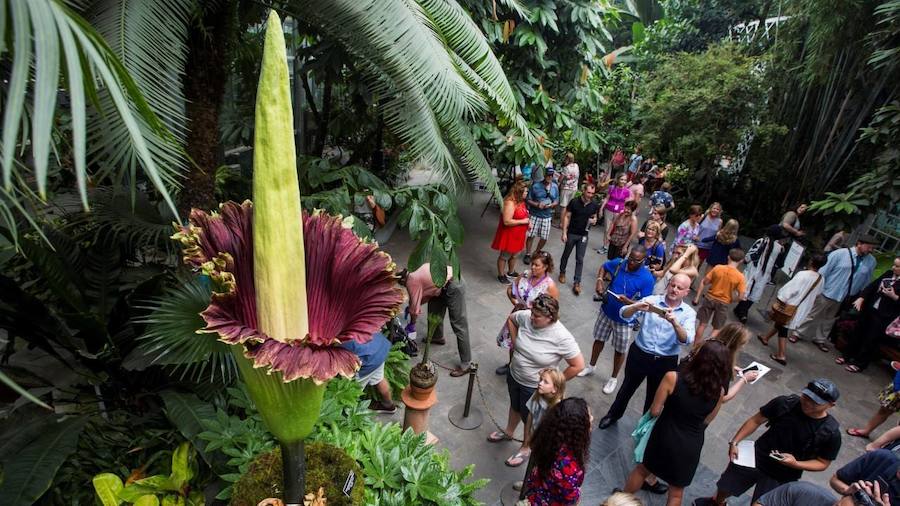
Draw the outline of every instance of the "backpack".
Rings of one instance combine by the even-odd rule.
[[[818,447],[822,446],[824,442],[830,439],[836,434],[840,435],[840,428],[836,419],[832,415],[827,415],[825,421],[819,425],[814,434],[813,438],[806,443],[800,452],[794,456],[799,460],[806,460],[815,457],[814,450]],[[800,401],[800,396],[796,394],[788,395],[787,401],[785,404],[785,409],[772,418],[779,418],[785,415],[799,405]],[[771,420],[766,423],[767,428],[771,426]]]
[[[393,318],[387,323],[383,332],[388,338],[392,345],[400,342],[405,343],[401,349],[405,354],[411,357],[417,356],[418,348],[415,341],[410,340],[405,328],[402,318],[398,315]]]

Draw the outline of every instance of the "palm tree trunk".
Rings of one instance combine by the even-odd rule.
[[[187,121],[186,151],[193,162],[184,182],[184,187],[179,196],[179,209],[184,216],[193,207],[201,209],[211,209],[215,207],[215,174],[222,157],[219,140],[219,115],[228,75],[228,61],[235,34],[233,2],[213,2],[192,25],[188,38],[189,50],[184,77]]]
[[[326,75],[324,82],[324,87],[320,120],[317,126],[315,152],[312,154],[317,157],[322,156],[327,140],[329,127],[332,103],[333,79],[330,75]]]

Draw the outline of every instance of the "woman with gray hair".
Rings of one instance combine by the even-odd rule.
[[[542,294],[533,301],[530,309],[516,311],[509,316],[507,323],[513,350],[507,381],[510,403],[507,424],[505,430],[492,432],[487,438],[490,443],[511,440],[520,422],[526,420],[529,413],[527,402],[537,389],[540,371],[545,368],[555,368],[561,360],[566,360],[567,366],[562,372],[567,381],[584,368],[584,359],[574,337],[559,320],[559,301],[546,294]]]

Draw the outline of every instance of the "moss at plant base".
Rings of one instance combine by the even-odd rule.
[[[328,506],[355,506],[363,504],[364,490],[362,471],[356,461],[341,449],[325,443],[313,442],[306,444],[306,493],[315,493],[323,486]],[[251,464],[248,470],[235,485],[230,506],[256,506],[261,500],[272,497],[281,499],[283,487],[281,448],[279,448],[270,452],[262,454]],[[356,474],[356,481],[349,498],[343,494],[342,488],[351,470]]]

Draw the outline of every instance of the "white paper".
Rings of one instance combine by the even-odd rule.
[[[781,270],[790,277],[793,277],[794,273],[800,268],[800,261],[803,255],[805,248],[795,241],[793,241],[786,255],[783,266]]]
[[[750,440],[744,440],[737,443],[738,457],[733,462],[738,465],[751,468],[755,468],[755,454],[754,441]]]
[[[753,384],[761,379],[765,374],[771,370],[769,367],[755,361],[738,371],[738,376],[743,378],[745,372],[749,372],[746,370],[755,366],[757,369],[758,375],[756,379],[748,384]]]

